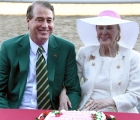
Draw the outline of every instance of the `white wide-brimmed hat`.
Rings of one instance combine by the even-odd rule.
[[[106,10],[102,12],[97,16],[99,17],[95,17],[89,18],[79,19],[76,21],[77,31],[80,38],[84,45],[99,45],[98,39],[97,38],[96,25],[114,25],[119,24],[120,28],[120,37],[121,37],[119,41],[119,45],[127,48],[132,49],[134,47],[138,37],[139,31],[139,26],[137,22],[133,21],[125,20],[121,19],[121,17],[115,12],[110,10]]]

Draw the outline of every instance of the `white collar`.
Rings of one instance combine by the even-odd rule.
[[[29,36],[30,44],[30,48],[34,54],[37,54],[37,50],[39,46],[35,43],[34,44],[33,39],[32,41],[30,37]],[[49,39],[41,46],[44,48],[44,51],[47,55],[48,51],[48,43]]]

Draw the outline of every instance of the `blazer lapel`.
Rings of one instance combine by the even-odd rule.
[[[21,86],[20,87],[19,99],[23,98],[21,97],[23,94],[24,89],[26,84],[28,74],[29,66],[29,58],[30,50],[29,37],[27,34],[26,36],[22,38],[20,45],[20,46],[17,50],[19,61],[20,75],[19,74],[20,78],[19,78]]]
[[[59,54],[59,51],[56,49],[58,45],[57,44],[54,37],[52,36],[50,36],[48,47],[48,58],[47,62],[48,76],[49,82],[50,88],[49,86],[50,96],[51,101],[52,99],[52,93],[53,83],[55,75],[55,71],[57,59]]]
[[[60,52],[56,49],[58,45],[57,44],[53,36],[50,36],[48,47],[48,58],[47,62],[48,74],[49,81],[54,81],[54,77],[56,64],[59,53]]]

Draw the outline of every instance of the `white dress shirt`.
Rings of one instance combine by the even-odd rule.
[[[37,50],[39,46],[36,44],[30,39],[30,54],[29,69],[28,74],[27,81],[23,97],[19,108],[22,109],[37,109],[37,99],[36,84],[36,62],[38,55]],[[47,61],[48,47],[48,39],[47,42],[43,45],[42,46],[44,49],[43,55],[46,61]]]

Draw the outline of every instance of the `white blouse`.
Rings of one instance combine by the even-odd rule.
[[[110,78],[108,77],[110,77],[109,73],[110,75],[109,71],[110,73],[110,68],[111,62],[113,58],[109,57],[102,57],[103,61],[102,68],[101,68],[99,76],[98,75],[97,79],[94,84],[94,88],[91,96],[92,99],[99,100],[104,99],[111,98],[110,91]]]

